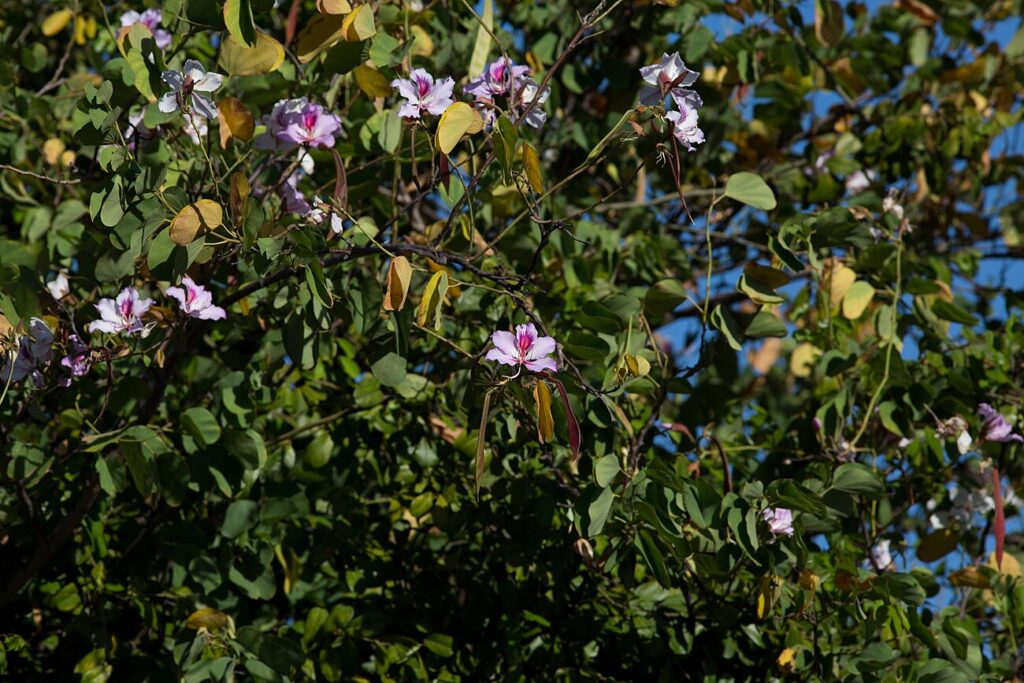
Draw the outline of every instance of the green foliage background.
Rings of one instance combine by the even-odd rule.
[[[230,76],[214,98],[237,97],[259,117],[281,98],[308,96],[341,115],[345,132],[335,149],[347,173],[348,209],[358,222],[340,240],[283,212],[273,190],[295,158],[210,135],[199,148],[147,96],[164,92],[158,71],[192,57],[223,74],[224,3],[176,0],[161,4],[174,44],[163,56],[141,38],[119,52],[117,16],[137,3],[0,2],[0,311],[12,327],[43,315],[62,341],[96,317],[92,304],[130,285],[154,296],[167,317],[145,340],[91,336],[106,358],[68,389],[26,382],[10,387],[0,408],[0,671],[6,680],[502,680],[774,680],[997,681],[1023,675],[1024,584],[989,565],[993,513],[935,531],[927,516],[954,506],[950,485],[984,492],[997,465],[1008,491],[1024,478],[1019,446],[988,443],[963,457],[936,423],[961,414],[979,440],[978,402],[988,402],[1013,420],[1022,403],[1021,154],[1005,141],[1020,133],[1024,50],[1021,1],[902,0],[895,4],[769,2],[495,2],[491,60],[503,50],[553,88],[544,129],[517,131],[540,155],[543,187],[531,186],[508,130],[472,135],[455,147],[447,188],[432,143],[436,118],[414,131],[399,122],[395,95],[376,100],[356,78],[368,61],[388,82],[416,65],[465,83],[481,23],[466,2],[372,2],[376,35],[335,45],[303,65],[290,53],[274,73]],[[583,434],[580,460],[571,458],[567,415],[553,384],[554,440],[540,444],[533,390],[538,377],[482,361],[491,332],[534,320],[562,344],[560,379]],[[640,68],[675,50],[697,71],[705,143],[690,154],[672,145],[661,107],[636,107]],[[242,21],[283,42],[317,16],[315,1],[284,2],[232,0]],[[166,235],[174,210],[203,197],[224,203],[231,241],[207,236],[178,247]],[[188,272],[229,309],[226,322],[181,322],[159,292]],[[404,310],[382,311],[389,255],[406,255],[415,270]],[[432,261],[459,284],[424,326],[416,320]],[[760,515],[770,505],[796,510],[796,535],[773,541]],[[125,143],[128,115],[142,110],[158,137],[130,150]],[[314,183],[328,199],[338,178],[330,151],[316,150]],[[71,296],[55,303],[43,285],[57,268],[71,269]],[[256,190],[246,206],[230,206],[230,173],[244,172]],[[840,264],[855,273],[862,311],[839,290]],[[889,539],[894,566],[872,566],[869,548]],[[71,166],[45,159],[54,139],[76,155]],[[875,180],[864,192],[848,193],[843,181],[861,170]],[[1008,562],[1022,549],[1009,498]],[[48,36],[42,19],[66,8],[74,18]],[[889,187],[905,210],[905,222],[882,208]],[[479,496],[473,478],[479,444],[485,460]]]

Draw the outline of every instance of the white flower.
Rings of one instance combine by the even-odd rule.
[[[59,271],[55,279],[45,285],[50,292],[54,299],[59,300],[66,296],[70,293],[69,281],[65,271]]]
[[[890,546],[891,542],[887,539],[883,539],[876,544],[871,548],[871,558],[873,563],[878,570],[883,570],[890,566],[893,562],[890,550]]]
[[[870,170],[866,171],[858,170],[848,176],[845,182],[845,188],[848,193],[852,195],[858,194],[869,188],[871,184],[877,178],[877,174]]]
[[[200,118],[186,117],[186,121],[183,129],[189,136],[195,145],[200,145],[202,139],[207,136],[209,129],[206,119]]]
[[[960,454],[963,455],[969,452],[972,446],[973,440],[969,433],[966,431],[961,431],[957,437],[956,441]]]
[[[688,69],[677,52],[670,55],[665,53],[659,63],[643,67],[639,69],[644,81],[647,85],[640,92],[640,103],[649,105],[661,103],[663,98],[663,88],[667,88],[670,97],[678,104],[684,101],[694,108],[698,108],[703,105],[699,97],[694,91],[685,89],[697,80],[699,74],[692,70]]]
[[[887,213],[891,213],[897,217],[897,219],[902,220],[904,216],[904,209],[902,205],[897,202],[895,191],[890,191],[889,193],[883,201],[883,211]]]
[[[677,140],[689,151],[695,151],[695,146],[705,141],[704,133],[698,126],[698,114],[696,109],[688,106],[681,101],[679,101],[680,111],[670,111],[666,113],[666,119],[672,123],[673,132]]]
[[[0,386],[5,386],[9,383],[15,383],[30,375],[35,379],[37,385],[42,385],[43,379],[39,369],[46,366],[52,360],[52,352],[51,348],[54,340],[53,334],[49,327],[40,318],[33,318],[29,321],[28,332],[19,338],[17,354],[11,352],[0,366]],[[10,362],[13,355],[13,363]]]
[[[159,100],[158,109],[164,113],[171,113],[179,109],[182,103],[188,103],[193,113],[204,118],[215,118],[217,114],[216,107],[211,99],[201,93],[217,91],[225,79],[222,75],[207,71],[198,61],[190,59],[185,61],[183,71],[165,70],[160,78],[173,89]]]

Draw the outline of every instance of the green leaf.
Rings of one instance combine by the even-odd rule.
[[[405,383],[406,379],[406,359],[393,352],[390,352],[378,360],[370,367],[373,374],[383,385],[391,387],[398,387]]]
[[[730,176],[726,184],[725,195],[736,200],[759,209],[768,211],[776,208],[777,202],[774,193],[765,181],[758,175],[748,172],[739,172]]]
[[[441,657],[446,658],[451,657],[454,653],[453,646],[454,640],[451,636],[435,633],[427,636],[424,640],[424,646],[434,654]]]
[[[249,500],[238,500],[228,506],[221,529],[221,533],[225,538],[233,539],[238,537],[256,525],[259,520],[259,506],[257,502]]]
[[[605,488],[612,482],[620,470],[618,458],[615,454],[610,454],[600,458],[594,462],[594,473],[598,486]]]
[[[732,349],[738,351],[742,349],[742,338],[738,327],[732,316],[726,308],[719,304],[713,310],[710,317],[711,324],[722,333],[724,338]]]
[[[796,481],[787,479],[773,481],[768,490],[768,495],[776,501],[780,507],[808,513],[821,518],[827,517],[827,508],[822,498],[806,487]]]
[[[743,330],[743,336],[751,338],[756,338],[771,337],[782,338],[787,336],[788,332],[784,321],[767,309],[763,309],[753,316]]]
[[[661,318],[675,310],[681,303],[687,300],[687,292],[680,281],[673,279],[666,279],[658,282],[648,290],[644,299],[644,311],[656,322],[660,322]]]
[[[254,47],[256,42],[256,30],[249,0],[226,0],[223,11],[225,25],[230,34],[241,44],[250,48]]]
[[[200,444],[205,447],[212,445],[218,441],[221,435],[221,428],[215,417],[207,409],[200,407],[194,407],[185,411],[182,415],[182,425],[189,434]]]
[[[494,151],[503,173],[505,185],[513,185],[513,168],[516,157],[516,151],[519,139],[518,133],[512,123],[505,115],[501,113],[494,130]]]
[[[479,27],[468,69],[469,78],[474,78],[483,72],[492,43],[491,31],[493,26],[493,0],[483,0],[483,14],[478,20]]]
[[[861,463],[845,463],[838,467],[834,476],[831,488],[848,493],[870,496],[874,496],[882,494],[886,488],[877,473]]]
[[[596,499],[589,504],[588,511],[589,525],[586,531],[587,536],[591,538],[601,534],[610,513],[614,499],[614,493],[611,486],[603,489]]]
[[[319,606],[315,606],[308,612],[305,622],[303,632],[303,643],[308,648],[315,638],[317,634],[329,618],[329,614],[327,610]]]

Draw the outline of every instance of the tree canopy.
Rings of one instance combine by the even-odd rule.
[[[996,681],[1024,679],[1024,525],[1020,525],[1024,399],[1022,142],[1023,0],[600,0],[169,0],[165,2],[0,2],[0,674],[5,680],[160,681]]]

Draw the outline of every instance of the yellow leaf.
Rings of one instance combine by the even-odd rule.
[[[220,124],[219,130],[221,147],[225,148],[232,137],[247,141],[251,139],[254,133],[255,125],[253,114],[238,98],[228,97],[218,102],[218,117]]]
[[[68,9],[63,9],[51,14],[44,19],[41,26],[42,34],[47,37],[53,36],[61,32],[70,22],[74,16],[72,11]]]
[[[551,409],[551,394],[549,389],[543,380],[538,380],[535,385],[533,392],[536,404],[537,416],[538,440],[541,444],[549,442],[553,439],[553,433],[554,427]]]
[[[804,570],[799,575],[798,582],[801,587],[814,593],[817,591],[820,586],[821,580],[815,573],[809,570]]]
[[[381,97],[388,97],[393,93],[388,80],[381,72],[374,68],[367,65],[361,65],[352,70],[358,87],[369,96],[374,98]]]
[[[1022,577],[1022,569],[1020,563],[1015,556],[1008,552],[1004,552],[1001,566],[997,563],[995,552],[992,552],[988,559],[987,565],[993,569],[1006,576],[1013,577]]]
[[[236,171],[230,176],[230,196],[229,198],[231,211],[236,224],[240,224],[244,218],[246,202],[251,193],[251,187],[247,177],[244,173]]]
[[[234,76],[261,75],[276,71],[284,61],[285,53],[283,46],[276,39],[262,32],[257,32],[255,46],[247,47],[228,34],[222,42],[220,58],[220,64],[228,74]]]
[[[797,377],[807,377],[811,374],[814,363],[818,357],[822,352],[812,344],[805,342],[796,347],[793,351],[790,358],[790,365],[792,374]]]
[[[73,30],[75,43],[79,45],[83,45],[89,40],[95,38],[97,31],[97,23],[95,17],[91,16],[84,18],[80,16],[76,16]]]
[[[418,25],[411,27],[411,32],[415,40],[410,53],[414,56],[424,56],[428,57],[432,55],[434,51],[434,44],[432,39],[425,29]]]
[[[352,8],[347,0],[317,0],[317,10],[322,13],[326,14],[335,15],[347,14],[352,12]]]
[[[384,310],[401,311],[404,307],[408,293],[412,270],[410,263],[405,256],[396,256],[389,265],[385,297],[383,303]]]
[[[833,264],[824,271],[823,277],[822,288],[830,293],[831,305],[833,309],[837,308],[843,300],[843,298],[856,279],[856,273],[844,264],[840,262],[833,262]]]
[[[75,161],[77,156],[75,152],[70,150],[66,150],[61,156],[60,161],[62,166],[67,167],[73,165]]]
[[[221,225],[223,221],[223,209],[217,202],[206,199],[201,199],[187,206],[177,213],[170,223],[170,237],[173,242],[181,246],[186,246],[190,244],[200,235]]]
[[[446,271],[438,271],[429,280],[420,303],[417,316],[417,324],[424,327],[429,320],[433,319],[435,329],[440,328],[441,324],[441,308],[448,285],[448,277]]]
[[[342,33],[347,41],[354,42],[365,40],[375,35],[376,31],[372,8],[366,4],[358,6],[349,14],[345,18],[342,27]]]
[[[989,583],[982,573],[974,566],[967,566],[965,568],[952,572],[949,577],[950,582],[953,586],[962,587],[989,588]],[[1004,556],[1004,565],[1005,563],[1005,554]]]
[[[344,26],[345,19],[342,15],[318,14],[299,33],[296,46],[296,55],[301,64],[308,63],[321,52],[328,49],[341,40],[345,33]]]
[[[777,659],[777,665],[781,673],[786,674],[791,674],[795,672],[796,668],[795,656],[796,652],[794,648],[786,647],[780,654]]]
[[[648,360],[642,356],[638,356],[631,354],[626,354],[624,358],[626,367],[630,374],[635,377],[643,377],[650,373],[651,366]]]
[[[448,107],[443,113],[440,119],[435,137],[435,144],[443,154],[448,155],[465,134],[472,134],[481,131],[484,125],[482,117],[473,107],[463,102],[456,102]]]
[[[493,5],[492,0],[483,0],[483,14],[480,20],[476,39],[469,66],[469,74],[472,79],[483,72],[492,43],[491,31],[493,23]]]
[[[769,575],[764,575],[761,580],[757,603],[757,615],[759,619],[763,619],[768,615],[781,594],[782,578]]]
[[[43,150],[44,158],[47,164],[54,165],[58,164],[65,150],[65,144],[58,138],[48,138],[43,145]]]
[[[874,288],[866,282],[858,280],[850,287],[843,297],[842,308],[842,312],[844,317],[850,320],[857,320],[863,313],[872,300],[875,293]]]
[[[522,148],[522,154],[524,169],[528,183],[536,194],[542,194],[544,190],[539,157],[535,149],[528,143],[524,141]]]
[[[214,608],[203,608],[192,613],[187,619],[186,624],[187,628],[196,630],[203,628],[210,630],[220,629],[225,627],[229,624],[230,618],[228,615]]]

